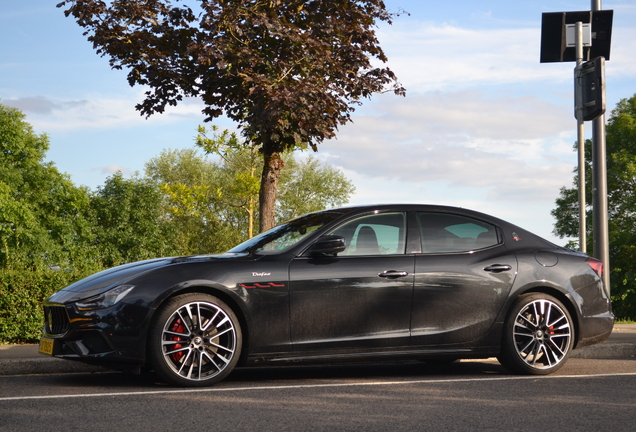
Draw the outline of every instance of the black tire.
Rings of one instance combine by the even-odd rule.
[[[497,359],[502,365],[513,372],[532,375],[545,375],[555,372],[565,363],[573,347],[575,333],[572,319],[566,307],[557,299],[549,295],[541,293],[529,293],[519,297],[512,307],[504,325],[501,352]]]
[[[174,385],[195,387],[212,385],[224,379],[234,368],[240,356],[242,344],[242,335],[239,322],[232,309],[219,299],[207,294],[189,293],[172,298],[158,311],[149,329],[148,348],[148,355],[150,363],[159,377]]]

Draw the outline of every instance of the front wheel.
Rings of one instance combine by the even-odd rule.
[[[239,359],[242,343],[241,329],[237,318],[229,306],[213,296],[197,293],[189,293],[170,299],[158,312],[149,330],[149,359],[156,373],[170,383],[183,386],[208,386],[223,380],[233,369]]]
[[[571,317],[564,305],[553,297],[542,293],[531,293],[520,296],[512,308],[504,325],[501,353],[497,358],[503,366],[515,372],[536,375],[542,375],[549,374],[559,369],[564,364],[572,349],[574,340],[574,330]]]

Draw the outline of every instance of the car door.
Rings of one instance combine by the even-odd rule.
[[[412,321],[412,345],[445,345],[466,343],[483,336],[492,326],[513,284],[517,268],[516,258],[504,246],[498,230],[494,225],[475,219],[453,214],[418,212],[416,216],[422,244],[422,253],[416,255]]]
[[[406,212],[388,212],[361,216],[342,224],[327,234],[345,237],[347,248],[336,256],[301,256],[293,260],[290,266],[290,322],[292,343],[295,351],[309,351],[317,349],[360,349],[407,345],[410,333],[410,314],[413,290],[414,254],[405,255],[407,226]]]

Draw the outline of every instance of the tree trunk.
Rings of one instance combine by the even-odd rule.
[[[247,211],[248,217],[248,236],[246,237],[250,238],[253,237],[253,218],[254,214],[253,213],[253,209],[251,203],[250,204],[249,202]]]
[[[260,213],[259,217],[260,223],[260,232],[267,231],[275,226],[275,208],[277,192],[281,169],[285,166],[278,152],[264,153],[264,164],[261,179],[261,185],[259,195],[259,207]]]

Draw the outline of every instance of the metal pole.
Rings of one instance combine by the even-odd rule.
[[[593,121],[593,138],[592,153],[593,175],[593,223],[594,245],[594,256],[602,261],[604,267],[603,280],[608,296],[610,293],[610,277],[608,219],[607,182],[605,115],[601,115]],[[592,0],[591,5],[593,11],[600,11],[602,8],[601,0]],[[605,83],[602,83],[603,87],[603,92],[605,92]]]
[[[576,22],[576,66],[574,71],[575,77],[574,81],[575,89],[575,104],[577,124],[578,151],[579,203],[579,250],[584,253],[587,251],[586,244],[586,208],[585,185],[585,172],[584,125],[582,95],[582,88],[579,81],[583,59],[583,47],[582,22]]]

